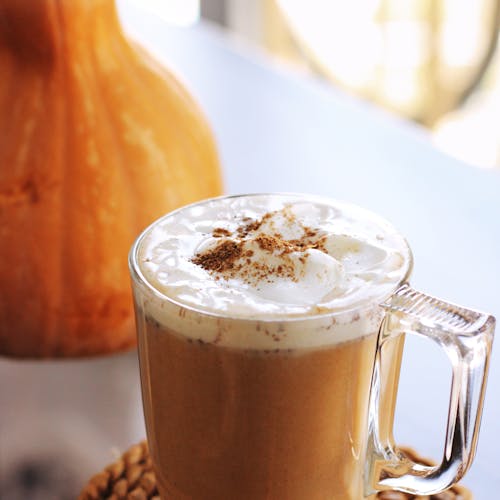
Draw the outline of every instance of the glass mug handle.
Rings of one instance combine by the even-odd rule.
[[[407,283],[398,289],[382,306],[387,312],[381,326],[372,381],[369,414],[369,433],[366,476],[371,483],[366,484],[366,493],[371,494],[381,490],[394,489],[417,495],[429,495],[441,492],[460,480],[472,463],[477,443],[495,322],[492,316],[453,305],[414,290]],[[435,341],[445,350],[452,364],[452,382],[444,452],[441,464],[434,466],[416,463],[404,455],[394,444],[392,429],[387,429],[387,425],[392,425],[392,414],[389,419],[381,410],[389,400],[388,406],[394,408],[394,401],[390,402],[399,376],[399,367],[391,362],[390,344],[403,333],[412,333],[430,338]]]

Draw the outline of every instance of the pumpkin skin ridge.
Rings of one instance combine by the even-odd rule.
[[[3,252],[12,252],[14,247],[19,247],[15,242],[18,238],[18,232],[12,231],[12,227],[24,228],[32,238],[36,238],[36,230],[32,228],[43,215],[39,209],[33,212],[31,207],[39,207],[47,203],[57,181],[47,183],[37,167],[30,172],[26,161],[8,161],[11,172],[11,177],[22,179],[20,183],[24,196],[17,200],[16,205],[17,209],[12,216],[16,219],[5,225],[11,236],[6,238],[5,246],[10,249]],[[48,84],[30,73],[30,77],[36,78],[41,84],[37,87],[38,93],[28,93],[18,87],[18,92],[27,97],[18,112],[21,116],[26,113],[26,108],[33,108],[39,115],[44,113],[46,101],[42,99],[42,92],[46,90]],[[22,294],[22,282],[30,283],[30,276],[25,274],[30,271],[38,274],[43,273],[46,261],[34,266],[17,265],[15,270],[10,270],[11,274],[15,273],[18,278],[11,282],[10,294]],[[43,304],[35,304],[31,296],[33,289],[44,287],[45,280],[41,279],[27,290],[27,299],[31,301],[26,310],[21,312],[26,316],[35,308],[35,312],[43,308]],[[30,143],[28,150],[40,141],[36,130],[41,126],[38,120],[34,120],[35,125],[29,133],[24,135],[23,142],[24,149]],[[21,245],[17,251],[21,262],[32,262],[32,260],[23,255],[27,250],[26,245]],[[40,349],[45,350],[44,345],[50,336],[50,325],[42,326],[49,334],[40,345]],[[21,286],[21,291],[16,290]],[[4,204],[3,209],[7,209]]]
[[[59,174],[60,182],[58,216],[55,223],[60,228],[64,225],[66,215],[65,211],[69,198],[69,193],[66,188],[69,171],[66,166],[68,162],[68,128],[63,125],[68,122],[68,110],[69,96],[66,83],[68,79],[66,66],[54,63],[54,67],[48,83],[53,95],[51,100],[54,107],[54,119],[58,129],[59,147],[57,148],[58,158],[53,162],[56,166],[59,162]],[[54,276],[52,282],[52,290],[48,293],[42,294],[43,298],[48,297],[51,302],[50,306],[58,308],[62,302],[67,280],[66,276],[65,255],[67,244],[65,233],[55,228],[53,237],[59,236],[55,246],[58,265],[53,267],[58,276]],[[43,358],[58,350],[58,333],[61,329],[62,320],[61,315],[44,314],[44,319],[49,322],[46,335],[41,338],[47,337],[44,343],[45,349],[40,348],[40,353]],[[56,33],[57,37],[54,42],[59,53],[63,52],[66,48],[66,40],[62,33]],[[62,24],[62,18],[61,13],[54,4],[53,8],[54,18],[52,22]]]
[[[66,213],[65,208],[69,200],[69,193],[66,188],[69,171],[66,166],[68,162],[68,128],[63,125],[68,123],[69,92],[66,85],[68,78],[66,66],[61,64],[59,60],[55,57],[52,74],[49,82],[53,95],[51,99],[55,108],[54,113],[56,122],[58,126],[58,135],[60,142],[57,151],[59,157],[55,159],[54,164],[59,163],[59,169],[60,181],[58,218],[56,222],[60,229],[65,222]],[[58,310],[63,300],[67,280],[66,275],[67,271],[65,257],[67,245],[67,234],[60,231],[54,230],[54,235],[58,235],[57,248],[57,259],[58,265],[54,271],[59,275],[52,280],[53,288],[50,293],[43,294],[43,299],[48,295],[48,300],[52,300],[50,305]],[[44,314],[45,320],[50,324],[47,328],[47,338],[45,350],[40,349],[40,354],[44,357],[48,357],[53,352],[57,352],[59,346],[58,337],[62,321],[61,315]],[[67,50],[67,41],[63,33],[54,30],[54,48],[58,56]],[[64,21],[60,11],[55,3],[52,3],[53,15],[52,22],[60,27]]]
[[[60,265],[63,260],[64,252],[63,245],[63,237],[58,228],[62,227],[64,220],[63,208],[65,205],[63,200],[65,172],[61,161],[65,156],[65,132],[62,124],[64,120],[66,99],[62,95],[59,101],[52,98],[52,104],[47,103],[44,107],[45,114],[51,113],[53,122],[60,140],[59,158],[53,164],[60,164],[56,177],[60,178],[54,180],[53,191],[40,192],[40,204],[37,212],[44,211],[49,207],[51,212],[47,212],[47,219],[45,228],[52,222],[50,232],[46,229],[43,231],[52,241],[49,252],[41,258],[50,263],[50,271],[46,270],[43,263],[38,264],[43,268],[41,272],[51,277],[42,281],[45,290],[50,289],[50,292],[42,292],[44,300],[41,305],[45,310],[59,303],[63,293],[64,285],[63,281],[64,275]],[[45,324],[44,329],[47,333],[40,343],[41,352],[50,352],[54,347],[56,340],[56,334],[59,328],[59,318],[53,318],[41,311],[42,320]],[[47,109],[52,106],[51,112]],[[42,203],[45,197],[47,202]],[[42,120],[41,126],[46,122]]]
[[[121,159],[120,163],[125,166],[124,171],[126,174],[123,179],[126,191],[128,193],[126,197],[131,201],[132,205],[129,202],[127,213],[128,218],[134,220],[133,227],[140,227],[140,224],[138,214],[137,200],[134,194],[133,184],[134,184],[127,166],[126,157],[118,146],[115,152]],[[100,105],[99,108],[103,111],[103,115],[113,121],[113,114],[108,103],[104,97],[103,84],[99,79],[96,79],[96,96]],[[108,136],[116,146],[120,145],[119,134],[116,127],[112,127],[106,130],[108,132]],[[99,62],[95,55],[94,51],[92,51],[92,55],[95,67],[98,67]],[[131,242],[135,237],[135,233],[131,235]]]
[[[124,153],[119,146],[120,143],[118,130],[113,126],[109,131],[109,135],[112,139],[113,143],[117,146],[116,153],[120,158],[120,162],[123,167],[124,178],[124,182],[129,198],[135,200],[137,194],[135,190],[135,186],[130,174]],[[128,45],[124,42],[123,31],[117,22],[117,29],[120,34],[113,39],[111,38],[107,41],[109,42],[110,52],[116,56],[119,52],[118,48],[125,51]],[[100,89],[96,96],[99,100],[103,114],[109,117],[113,116],[110,106],[102,96],[103,84],[98,77],[95,82]],[[127,220],[133,220],[133,227],[140,227],[138,211],[133,205],[129,203],[127,215],[130,218]],[[94,47],[92,47],[91,54],[92,59],[95,68],[100,69],[100,62]],[[132,243],[137,234],[132,234]],[[102,74],[102,70],[98,73]]]
[[[7,193],[7,204],[0,205],[0,218],[7,218],[7,210],[16,209],[12,216],[14,220],[4,225],[2,239],[8,249],[4,250],[3,260],[12,260],[10,256],[18,238],[18,232],[13,231],[13,226],[21,227],[28,226],[27,231],[31,236],[34,220],[27,211],[33,204],[44,204],[47,193],[40,186],[40,174],[37,167],[30,172],[25,161],[19,162],[19,151],[26,148],[27,143],[32,144],[38,140],[35,127],[28,135],[24,134],[22,146],[17,148],[9,148],[4,144],[0,145],[0,151],[6,151],[11,155],[17,155],[17,159],[2,155],[6,164],[3,168],[8,180],[3,179]],[[7,129],[7,134],[1,134],[8,144],[11,140],[10,135],[22,126],[25,116],[34,113],[26,113],[28,108],[40,110],[40,91],[36,93],[26,91],[26,79],[33,80],[39,84],[35,87],[39,90],[43,85],[47,86],[47,82],[31,68],[16,64],[15,58],[6,48],[2,47],[2,60],[10,60],[9,70],[4,72],[12,75],[12,80],[17,82],[15,93],[20,98],[16,99],[9,99],[10,109],[4,112],[10,119],[9,126],[1,125]],[[9,270],[9,274],[15,279],[10,280],[9,294],[23,295],[22,283],[31,281],[23,275],[31,269],[23,265],[16,265],[14,270]],[[27,260],[22,254],[27,252],[26,245],[20,245],[17,253],[21,264]],[[17,319],[24,312],[29,314],[33,306],[29,304],[25,311],[20,311],[13,319]],[[34,287],[30,287],[25,294],[29,300]],[[10,316],[5,309],[1,315],[5,318]],[[0,343],[7,343],[9,339],[5,340],[0,337]],[[44,285],[40,280],[36,285],[40,287]],[[13,198],[9,193],[18,194]],[[7,207],[10,201],[14,205]],[[34,120],[35,126],[40,124]],[[8,304],[3,301],[6,309]],[[35,212],[34,217],[40,215]],[[42,350],[45,346],[39,345]],[[8,266],[4,263],[0,265]]]
[[[133,220],[133,227],[140,227],[138,215],[137,202],[137,198],[134,192],[132,179],[127,167],[127,161],[121,149],[117,146],[115,152],[120,158],[119,162],[125,174],[121,176],[122,183],[121,188],[127,193],[123,196],[132,201],[126,207],[128,220]],[[103,84],[101,78],[92,78],[93,92],[100,114],[104,117],[104,121],[115,121],[108,102],[104,97]],[[116,339],[116,344],[108,346],[110,351],[120,350],[121,351],[131,349],[135,344],[135,339],[130,339],[128,335],[124,334],[120,342]],[[107,140],[112,141],[116,146],[120,145],[119,132],[116,126],[107,127],[103,132],[107,136]],[[117,314],[125,324],[129,324],[133,319],[130,315],[130,309],[124,313]],[[95,311],[91,316],[97,321],[108,316],[108,312]],[[98,59],[93,49],[90,54],[93,60],[93,64],[94,68],[100,68]],[[69,320],[73,319],[79,321],[83,319],[88,319],[88,314],[77,314],[72,317],[68,317]],[[106,304],[113,300],[113,289],[104,294],[107,298],[103,301]],[[130,246],[136,235],[132,229],[129,233]],[[89,346],[88,351],[93,352],[92,346]],[[86,349],[81,345],[80,347],[84,353]],[[125,328],[133,328],[133,324]]]
[[[100,319],[107,317],[97,311],[104,307],[108,312],[108,320],[114,324],[113,332],[114,342],[102,347],[106,349],[116,350],[122,345],[127,345],[131,343],[126,340],[130,335],[128,331],[130,327],[131,311],[129,311],[130,318],[121,316],[121,307],[109,307],[113,302],[117,302],[117,291],[94,285],[85,286],[75,277],[80,298],[69,302],[61,315],[63,327],[59,335],[61,342],[60,351],[74,355],[71,351],[71,344],[77,344],[84,354],[90,353],[94,350],[93,345],[98,344],[102,335],[106,333],[106,326],[102,325],[100,334],[94,323],[98,324]],[[88,241],[93,243],[94,247],[89,253],[94,255],[95,266],[92,266],[92,257],[84,258],[83,263],[84,267],[83,272],[90,270],[94,275],[93,281],[99,283],[99,275],[102,271],[101,261],[106,262],[106,256],[101,256],[103,249],[98,243],[97,238],[90,237],[93,232],[102,234],[106,229],[99,224],[88,226],[86,222],[87,218],[87,210],[82,206],[72,206],[73,211],[72,218],[75,224],[80,225],[84,224],[90,234]],[[74,67],[69,76],[70,83],[66,86],[75,96],[83,93],[93,94],[94,101],[96,96],[95,89],[89,88],[88,82],[94,83],[96,79],[84,74],[84,79],[88,86],[82,85],[82,77],[74,74]],[[74,115],[70,123],[80,122],[82,126],[88,130],[88,135],[95,126],[93,120],[88,118],[88,111],[82,106],[72,110]],[[66,259],[67,268],[64,275],[68,275],[75,264]],[[67,338],[63,335],[63,331],[73,331],[73,338]],[[98,189],[98,185],[91,182],[85,192],[89,193],[90,188]],[[97,137],[95,146],[97,150],[101,150],[100,141],[101,137]],[[103,164],[98,169],[110,170],[111,164]],[[103,110],[89,110],[100,117]],[[83,73],[88,69],[80,64],[79,71]],[[122,271],[119,278],[124,282],[125,278]],[[114,171],[119,167],[115,162],[112,166]],[[74,253],[73,260],[78,261],[78,254]],[[73,248],[70,240],[66,246]],[[103,159],[102,150],[98,156]],[[76,136],[72,136],[72,140],[76,140]],[[113,191],[118,192],[115,185]],[[66,193],[72,192],[66,188]],[[92,336],[88,332],[95,332]],[[117,318],[119,322],[115,325]]]
[[[45,290],[40,294],[45,308],[41,315],[41,320],[45,322],[45,335],[40,338],[40,353],[44,357],[58,349],[58,333],[61,327],[61,318],[47,314],[47,310],[58,307],[64,294],[66,271],[63,264],[65,260],[65,232],[57,229],[65,226],[65,210],[68,200],[68,193],[65,187],[68,171],[64,164],[64,158],[67,158],[68,128],[63,125],[68,122],[68,92],[64,83],[67,79],[64,68],[54,63],[50,75],[45,75],[49,94],[53,96],[46,100],[46,113],[49,114],[55,130],[51,131],[51,138],[56,134],[60,145],[55,148],[53,140],[49,146],[55,156],[52,160],[52,171],[57,170],[56,175],[57,179],[55,188],[59,187],[57,194],[58,200],[53,199],[53,212],[51,216],[54,228],[51,232],[52,246],[53,251],[43,258],[51,259],[51,272],[45,271],[48,275],[46,279],[42,281]],[[65,41],[61,35],[54,42],[59,50],[63,50]],[[54,22],[60,22],[60,13],[54,5]],[[45,124],[43,120],[40,124],[42,128]],[[46,228],[50,221],[45,221]],[[50,197],[52,193],[45,194]],[[41,135],[43,141],[43,131]]]

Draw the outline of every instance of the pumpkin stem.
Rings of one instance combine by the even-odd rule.
[[[55,61],[60,55],[72,50],[76,46],[89,43],[93,41],[97,42],[114,35],[122,35],[115,7],[114,0],[0,0],[0,49],[5,48],[12,52],[18,58],[25,63],[36,62],[49,63]]]

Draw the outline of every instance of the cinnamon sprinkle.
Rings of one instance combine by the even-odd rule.
[[[231,235],[231,232],[228,230],[224,228],[215,228],[212,233],[213,236],[216,237],[221,237],[225,236],[227,237]]]
[[[264,222],[264,218],[260,219],[262,220],[251,221],[244,225],[237,228],[236,233],[237,231],[237,236],[241,238],[247,237],[249,233],[253,232],[258,230],[263,223]]]
[[[258,220],[247,218],[242,219],[243,224],[238,227],[232,232],[227,229],[218,227],[213,230],[212,236],[221,239],[215,246],[197,255],[192,259],[193,263],[212,273],[221,273],[214,277],[228,279],[238,276],[248,283],[259,281],[272,282],[274,277],[280,276],[296,281],[298,280],[294,262],[289,255],[294,252],[301,252],[299,260],[302,264],[306,264],[307,254],[303,253],[309,249],[317,249],[327,253],[325,246],[325,237],[316,230],[303,225],[290,210],[286,205],[282,210],[265,214]],[[275,222],[272,218],[278,214],[283,217],[288,224],[298,224],[303,233],[300,238],[287,240],[279,233],[273,230]],[[251,241],[255,242],[261,250],[279,256],[280,262],[276,265],[253,259],[254,251],[246,247]],[[274,234],[257,233],[266,222]]]
[[[196,255],[192,260],[193,263],[202,267],[208,271],[212,271],[223,272],[231,269],[234,267],[234,263],[238,260],[242,253],[243,242],[235,242],[231,240],[224,240],[213,248],[206,252]]]

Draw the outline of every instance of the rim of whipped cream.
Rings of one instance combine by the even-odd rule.
[[[289,324],[328,318],[347,318],[347,323],[351,323],[353,316],[357,317],[357,312],[361,313],[381,304],[386,300],[404,283],[408,281],[413,268],[413,256],[409,245],[406,239],[394,226],[381,216],[355,204],[318,195],[289,192],[257,192],[214,197],[205,199],[185,205],[158,218],[142,231],[132,246],[129,255],[129,266],[132,279],[142,285],[156,298],[182,310],[209,318],[224,320],[235,321],[241,324],[247,322],[253,324],[258,323],[264,325],[275,323]],[[359,219],[372,222],[389,234],[397,235],[403,244],[406,252],[406,268],[399,281],[395,282],[391,290],[378,297],[367,298],[366,302],[354,304],[350,307],[336,310],[332,309],[316,313],[293,315],[286,314],[260,317],[256,315],[248,316],[232,315],[226,311],[217,311],[201,308],[168,295],[151,283],[142,271],[139,259],[142,244],[151,232],[165,220],[182,211],[219,200],[226,200],[247,197],[289,197],[299,200],[309,201],[337,208],[351,215],[359,214]]]

